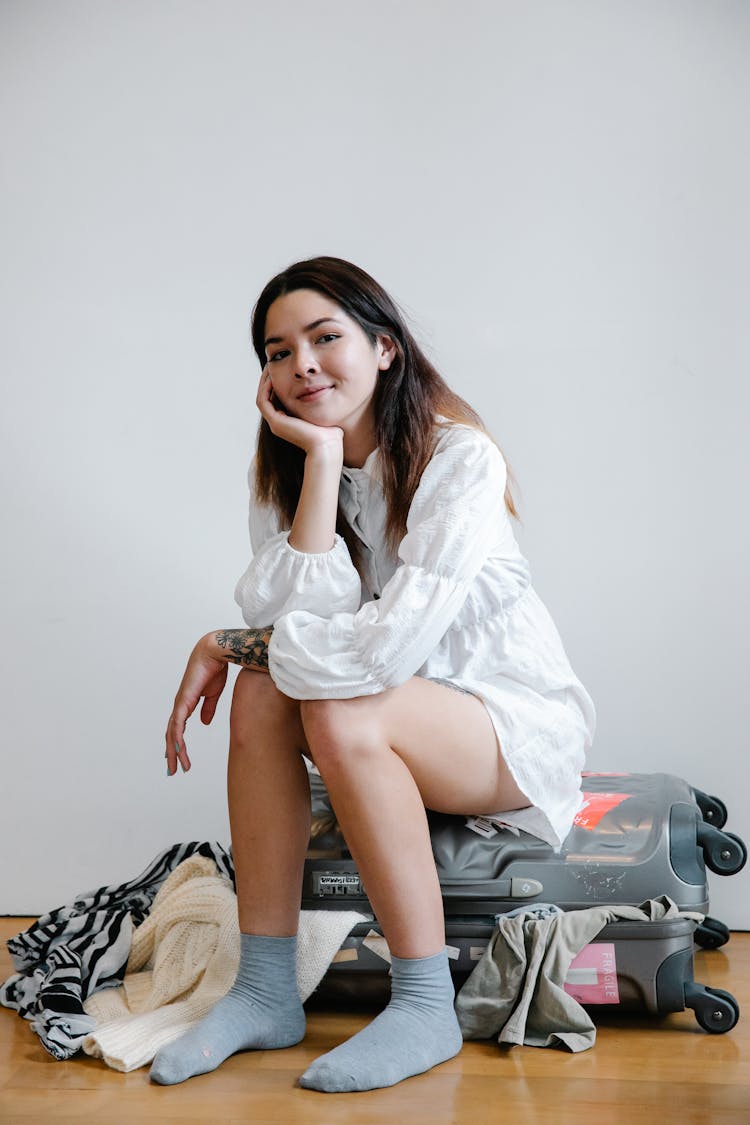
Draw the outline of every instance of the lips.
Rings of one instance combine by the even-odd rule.
[[[313,388],[299,395],[298,399],[305,401],[312,401],[322,396],[322,393],[332,388],[328,385],[324,386]]]

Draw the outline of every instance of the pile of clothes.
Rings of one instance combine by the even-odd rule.
[[[90,891],[38,919],[30,928],[7,942],[16,972],[0,986],[0,1002],[26,1018],[48,1052],[60,1061],[80,1052],[101,1058],[111,1067],[125,1073],[151,1062],[158,1049],[187,1031],[230,989],[236,975],[241,949],[232,855],[216,842],[174,844],[159,854],[138,877],[126,883]],[[373,916],[351,911],[301,911],[298,937],[297,984],[303,1001],[314,991],[351,928]]]

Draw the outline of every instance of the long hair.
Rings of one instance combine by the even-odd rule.
[[[433,454],[438,436],[435,414],[441,414],[452,421],[480,429],[500,448],[470,404],[453,392],[417,344],[394,300],[370,275],[352,263],[336,257],[320,256],[292,264],[268,281],[253,307],[251,324],[252,342],[262,369],[265,365],[265,328],[268,309],[278,297],[299,289],[315,290],[338,304],[364,331],[374,348],[378,334],[387,334],[395,343],[396,354],[389,368],[379,373],[373,400],[375,430],[387,510],[385,534],[387,545],[394,555],[407,529],[407,516],[420,479]],[[264,417],[258,431],[254,488],[259,502],[274,506],[283,523],[292,526],[302,488],[305,451],[275,435]],[[345,541],[355,566],[361,574],[361,544],[338,506],[336,529]],[[503,501],[510,515],[519,520],[509,481],[514,478],[509,466]]]

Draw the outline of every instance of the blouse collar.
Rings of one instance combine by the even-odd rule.
[[[379,451],[377,446],[367,457],[365,461],[361,467],[352,467],[344,465],[342,469],[342,480],[349,482],[362,482],[364,478],[380,480],[379,461],[378,455]]]

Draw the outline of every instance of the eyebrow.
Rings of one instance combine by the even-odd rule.
[[[337,324],[342,323],[332,317],[324,317],[316,320],[305,326],[304,331],[306,332],[311,331],[323,323],[330,321]],[[263,344],[267,347],[270,344],[280,343],[283,342],[284,337],[268,337]]]

